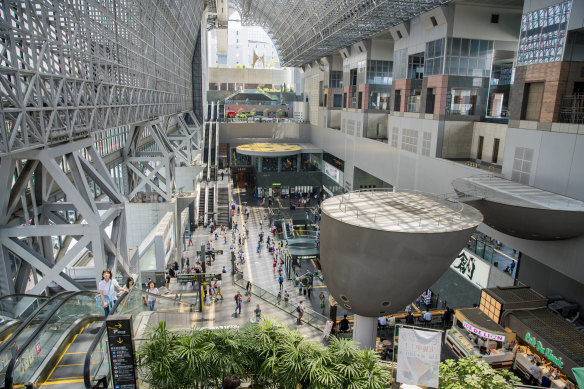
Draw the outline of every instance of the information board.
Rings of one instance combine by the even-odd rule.
[[[107,329],[107,333],[111,366],[111,370],[113,381],[113,387],[117,389],[133,389],[137,388],[137,383],[134,354],[133,333],[132,328],[131,315],[112,315],[106,319]]]

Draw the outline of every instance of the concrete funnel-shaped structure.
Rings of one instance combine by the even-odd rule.
[[[322,203],[321,238],[320,254],[323,274],[329,291],[339,303],[348,310],[358,315],[370,317],[394,313],[402,309],[413,301],[443,274],[466,243],[476,228],[482,221],[481,213],[468,205],[435,196],[413,192],[377,190],[352,192],[328,199]]]

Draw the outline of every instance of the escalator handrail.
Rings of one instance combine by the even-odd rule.
[[[30,345],[33,341],[37,337],[47,324],[59,310],[65,304],[74,297],[75,297],[81,294],[86,294],[91,293],[95,296],[95,292],[83,291],[78,291],[72,293],[66,298],[58,304],[33,332],[26,340],[13,357],[9,363],[6,369],[5,376],[5,389],[13,389],[13,375],[17,360],[21,358],[23,353]]]
[[[0,295],[0,300],[13,297],[22,297],[41,298],[50,298],[49,296],[37,295],[27,294],[20,293],[16,294],[12,294],[1,296]]]
[[[102,336],[106,329],[106,323],[105,321],[95,337],[86,354],[84,365],[84,373],[83,371],[85,388],[88,389],[97,389],[99,386],[99,382],[96,386],[92,386],[90,366],[91,360],[94,352]],[[110,315],[116,312],[117,309],[121,302],[126,299],[130,292],[125,292],[118,300],[110,312]],[[178,302],[196,309],[196,305],[194,304],[158,295],[155,296],[158,298],[160,298],[174,302]],[[142,295],[149,295],[149,293],[142,290],[138,288],[135,288],[130,291],[132,292],[139,293]]]
[[[159,294],[155,295],[157,299],[167,300],[172,302],[179,303],[184,305],[189,306],[192,308],[196,308],[197,306],[196,304],[165,296]],[[139,289],[137,289],[142,295],[147,296],[151,295],[151,294],[143,290]]]
[[[93,354],[98,344],[106,329],[107,324],[105,319],[98,332],[94,338],[89,348],[86,353],[86,357],[85,357],[83,374],[84,378],[84,384],[87,389],[92,389],[90,365]],[[130,292],[124,292],[117,300],[110,312],[110,315],[115,313],[119,305],[126,299]],[[98,384],[96,387],[100,386]]]
[[[30,323],[39,313],[43,308],[57,298],[67,294],[71,294],[71,291],[64,291],[50,298],[39,306],[28,318],[24,320],[20,326],[14,331],[9,340],[17,337],[24,329],[28,327]],[[5,349],[12,342],[5,342],[0,345],[0,353],[2,353]]]

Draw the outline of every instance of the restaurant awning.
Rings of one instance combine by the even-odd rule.
[[[513,341],[516,337],[515,333],[508,331],[500,325],[491,319],[478,308],[463,308],[455,310],[456,319],[462,323],[464,328],[468,331],[484,338],[499,341]]]
[[[540,354],[543,358],[551,362],[570,378],[576,379],[572,369],[584,366],[584,334],[577,330],[575,326],[560,316],[545,309],[536,309],[534,310],[514,310],[503,317],[503,322],[536,352]]]

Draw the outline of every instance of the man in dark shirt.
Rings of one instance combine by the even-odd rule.
[[[443,315],[444,324],[445,328],[450,327],[452,318],[452,310],[448,307],[446,307],[446,309]]]
[[[414,325],[414,317],[412,313],[410,312],[409,311],[406,317],[406,324],[409,325]]]
[[[345,314],[343,319],[340,321],[339,326],[339,331],[344,332],[348,331],[349,329],[349,322],[347,318],[347,315]]]

